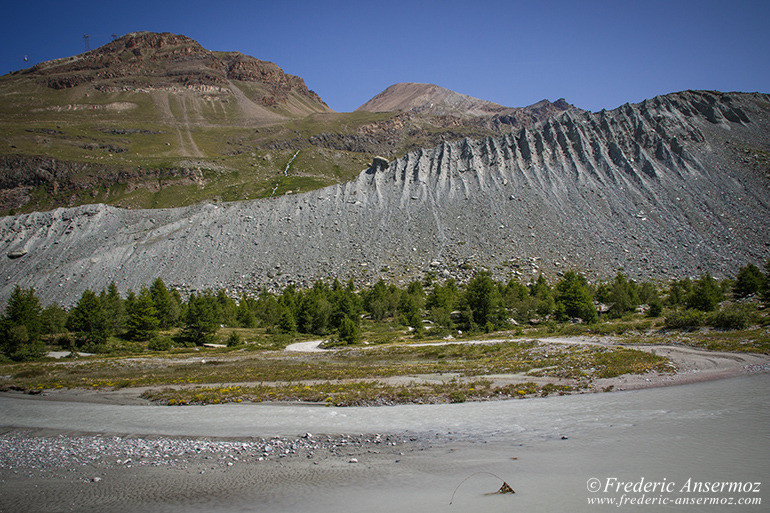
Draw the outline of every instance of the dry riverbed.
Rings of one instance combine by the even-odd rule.
[[[121,511],[128,507],[134,511],[173,500],[180,504],[213,499],[226,490],[270,487],[272,480],[304,486],[309,482],[332,479],[351,480],[364,469],[392,467],[400,463],[406,456],[441,444],[440,440],[426,440],[398,434],[318,435],[307,433],[296,437],[277,436],[266,438],[231,439],[95,434],[41,430],[7,429],[0,437],[0,482],[4,497],[0,502],[0,511]]]
[[[476,511],[490,513],[517,511],[595,511],[596,505],[586,504],[586,481],[596,476],[663,476],[682,485],[687,479],[757,481],[767,474],[768,372],[750,376],[671,387],[613,393],[437,405],[407,405],[379,408],[314,407],[303,405],[234,404],[183,408],[109,405],[36,400],[39,396],[0,396],[3,429],[0,434],[0,511],[155,512],[217,511],[304,512]],[[517,493],[500,495],[501,478],[510,484]],[[758,511],[758,506],[748,506],[735,511]]]

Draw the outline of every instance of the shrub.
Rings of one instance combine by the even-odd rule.
[[[62,334],[55,338],[55,345],[58,345],[61,349],[66,350],[75,350],[75,344],[73,338],[68,334]]]
[[[743,308],[731,307],[712,313],[708,318],[708,324],[716,328],[736,330],[745,328],[749,326],[751,319],[751,317],[747,311]]]
[[[147,349],[153,351],[165,351],[169,350],[173,346],[173,342],[171,338],[167,336],[155,336],[148,342]]]
[[[663,305],[659,298],[654,298],[649,304],[649,308],[647,312],[647,317],[659,317],[662,313],[663,309]]]
[[[241,345],[242,341],[238,333],[234,331],[232,332],[231,332],[226,342],[227,347],[236,347]]]
[[[680,310],[674,311],[668,314],[665,319],[665,328],[682,329],[695,329],[703,324],[703,314],[699,311],[692,309],[681,311]]]

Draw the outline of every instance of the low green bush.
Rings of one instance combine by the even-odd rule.
[[[234,332],[231,332],[226,342],[227,347],[236,347],[242,345],[242,341],[239,334],[237,332],[233,331]]]
[[[172,348],[173,342],[171,338],[167,336],[155,336],[149,341],[147,345],[147,349],[153,351],[166,351]]]
[[[708,324],[716,328],[722,329],[733,330],[743,329],[749,326],[751,322],[751,316],[744,308],[736,307],[731,307],[720,310],[709,315],[707,320]]]
[[[689,309],[687,310],[675,310],[666,315],[664,327],[672,329],[694,329],[704,325],[704,316],[702,312],[694,309]]]

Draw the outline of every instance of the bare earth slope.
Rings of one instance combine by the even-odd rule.
[[[690,91],[663,96],[602,113],[567,112],[525,129],[485,140],[462,140],[411,153],[383,167],[366,169],[352,182],[307,193],[266,200],[175,209],[129,211],[98,205],[0,218],[0,249],[2,256],[0,299],[7,298],[15,284],[35,287],[42,299],[72,304],[86,287],[99,290],[113,279],[124,292],[160,276],[168,283],[185,288],[277,286],[292,282],[306,284],[317,278],[353,278],[360,283],[416,277],[429,270],[441,276],[467,277],[469,265],[487,266],[498,275],[553,273],[575,267],[594,277],[608,277],[621,267],[633,277],[667,278],[708,272],[731,276],[738,266],[770,258],[770,180],[767,161],[770,150],[770,98],[767,94],[719,93]]]

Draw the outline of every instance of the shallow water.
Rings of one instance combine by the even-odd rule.
[[[184,503],[167,502],[141,505],[147,511],[579,511],[768,511],[770,466],[770,374],[656,389],[524,400],[446,405],[361,408],[249,405],[225,405],[198,407],[115,406],[40,401],[0,396],[0,425],[96,432],[198,436],[265,436],[310,433],[412,432],[425,436],[452,434],[454,441],[423,452],[407,454],[398,464],[360,466],[359,476],[347,473],[321,475],[311,467],[293,478],[294,482],[233,483],[227,494],[198,498]],[[647,499],[705,498],[711,500],[762,499],[763,505],[616,506],[588,504],[588,498],[620,499],[624,492],[604,489],[614,481],[638,483],[642,480],[674,482],[673,492],[644,494]],[[688,481],[760,482],[760,493],[679,493]],[[518,492],[514,495],[484,495],[499,488],[500,480],[485,473],[472,477],[458,489],[453,506],[448,504],[452,491],[466,477],[477,472],[491,472],[506,480]],[[587,490],[587,481],[597,478],[602,490],[596,494]],[[625,496],[642,497],[632,491]]]

